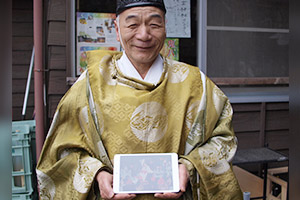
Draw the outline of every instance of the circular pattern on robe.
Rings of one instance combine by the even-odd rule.
[[[142,104],[136,108],[131,117],[130,122],[130,126],[132,131],[138,139],[139,139],[146,142],[155,142],[161,139],[165,134],[167,130],[168,117],[165,108],[160,104],[156,102],[148,102]]]
[[[169,78],[171,79],[169,79],[171,83],[179,83],[184,81],[187,77],[189,73],[189,67],[184,64],[174,63],[176,64],[171,65],[169,69],[170,71],[169,70],[170,75]]]
[[[198,152],[203,163],[205,168],[209,171],[217,175],[223,174],[224,173],[231,168],[230,167],[230,166],[226,159],[220,159],[218,155],[219,152],[215,149],[203,148],[199,148]]]
[[[210,142],[204,145],[200,148],[198,150],[199,155],[202,162],[205,168],[209,171],[217,175],[222,174],[229,170],[230,166],[229,162],[232,160],[237,148],[237,141],[235,137],[224,137],[216,136],[212,138],[211,138]]]
[[[89,190],[94,180],[94,176],[95,174],[101,166],[101,165],[100,161],[94,158],[90,157],[85,157],[87,158],[84,158],[79,161],[79,165],[75,172],[74,178],[73,181],[73,185],[76,190],[81,193],[87,193]]]
[[[53,200],[55,195],[55,185],[53,181],[48,175],[37,169],[36,168],[36,173],[38,181],[39,188],[40,198],[44,200]]]

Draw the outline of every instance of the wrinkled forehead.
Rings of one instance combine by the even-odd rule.
[[[159,19],[164,20],[165,18],[165,13],[160,9],[156,7],[152,6],[144,6],[140,7],[136,7],[130,8],[122,12],[118,17],[121,17],[119,18],[125,20],[134,19]]]

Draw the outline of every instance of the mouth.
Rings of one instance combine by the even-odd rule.
[[[152,49],[152,46],[144,46],[142,45],[138,46],[140,45],[135,45],[134,47],[140,50],[148,50]]]

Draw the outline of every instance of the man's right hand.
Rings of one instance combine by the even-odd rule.
[[[101,197],[102,199],[115,200],[119,200],[132,199],[137,196],[134,194],[114,194],[113,189],[113,175],[106,171],[101,171],[97,174],[96,178],[100,192]]]

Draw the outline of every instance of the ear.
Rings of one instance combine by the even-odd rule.
[[[118,25],[117,20],[114,20],[115,27],[117,38],[116,37],[117,41],[121,42],[120,41],[119,33],[119,29]]]

